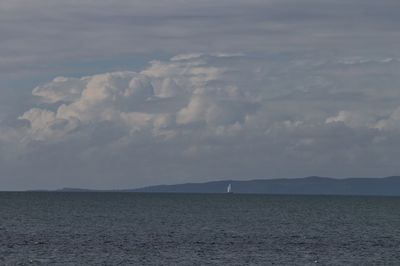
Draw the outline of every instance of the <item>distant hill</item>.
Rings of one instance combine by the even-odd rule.
[[[266,179],[239,181],[235,180],[227,180],[202,183],[190,183],[171,185],[163,185],[151,186],[135,189],[107,190],[95,190],[75,188],[64,188],[56,191],[63,192],[124,192],[169,193],[225,193],[228,184],[232,184],[232,189],[233,193],[274,194],[303,195],[368,195],[391,196],[400,196],[400,176],[396,176],[381,178],[348,178],[342,179],[322,177],[316,177],[312,177],[285,179]]]
[[[209,182],[205,183],[191,183],[172,185],[167,185],[153,186],[130,190],[136,192],[157,192],[180,193],[225,193],[228,184],[232,184],[232,192],[237,193],[279,194],[284,194],[323,195],[381,195],[400,196],[400,176],[392,176],[394,177],[376,178],[351,178],[341,179],[321,177],[312,177],[288,179],[270,179],[260,180],[238,181],[230,180]]]
[[[94,192],[99,191],[100,193],[100,190],[95,190],[80,188],[71,188],[67,187],[65,188],[64,188],[56,190],[56,192]]]

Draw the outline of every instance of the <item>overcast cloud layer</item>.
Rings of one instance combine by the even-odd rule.
[[[195,182],[229,178],[242,179],[319,175],[332,176],[382,176],[399,174],[400,136],[400,56],[396,46],[400,43],[399,1],[329,1],[306,0],[258,1],[184,1],[180,0],[148,1],[27,1],[12,0],[0,2],[0,189],[51,188],[70,186],[101,188],[122,188],[164,183]]]

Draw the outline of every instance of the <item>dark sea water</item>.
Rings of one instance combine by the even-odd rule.
[[[246,195],[162,194],[103,193],[0,193],[0,265],[400,265],[400,198],[391,197],[285,196]]]

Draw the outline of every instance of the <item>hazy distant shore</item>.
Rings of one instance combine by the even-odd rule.
[[[233,193],[254,194],[303,195],[365,195],[388,196],[400,196],[400,176],[393,176],[381,178],[347,178],[341,179],[337,178],[315,177],[276,179],[241,180],[227,180],[199,183],[191,183],[168,185],[160,185],[129,189],[113,189],[105,190],[77,188],[65,188],[54,190],[28,190],[38,192],[42,191],[55,192],[135,192],[158,193],[225,193],[227,185],[231,184]]]

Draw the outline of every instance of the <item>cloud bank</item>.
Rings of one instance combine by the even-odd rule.
[[[301,176],[311,174],[345,176],[368,176],[398,173],[397,162],[400,127],[400,107],[396,83],[375,85],[377,77],[394,74],[400,67],[398,58],[338,58],[334,60],[310,60],[306,58],[297,58],[282,62],[280,58],[259,59],[243,54],[201,54],[180,54],[164,61],[152,61],[141,71],[120,71],[81,77],[58,77],[33,89],[32,93],[37,103],[23,112],[15,120],[0,123],[0,158],[3,174],[12,173],[11,182],[23,182],[33,188],[36,182],[46,183],[51,188],[60,184],[78,186],[117,187],[130,187],[150,184],[200,181],[224,178],[256,178]],[[364,86],[351,86],[354,81]]]

